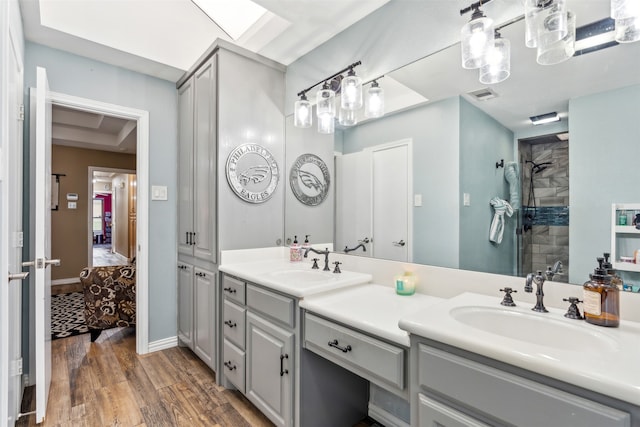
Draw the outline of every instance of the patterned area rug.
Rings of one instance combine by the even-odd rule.
[[[82,292],[73,292],[71,293],[65,293],[51,296],[51,326],[52,340],[83,334],[90,332],[86,324],[83,310],[84,298]]]

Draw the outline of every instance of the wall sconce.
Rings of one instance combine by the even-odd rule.
[[[335,97],[336,93],[334,90],[330,89],[327,81],[325,81],[322,87],[316,94],[316,111],[318,118],[325,115],[328,115],[335,118],[336,114]]]
[[[307,128],[312,126],[313,117],[312,112],[312,108],[311,104],[308,100],[305,93],[300,94],[300,100],[296,101],[294,107],[294,126],[300,128]]]
[[[484,84],[493,84],[501,82],[507,79],[510,75],[510,44],[509,40],[502,38],[498,30],[495,30],[494,45],[488,52],[486,64],[480,68],[479,77],[479,81]]]
[[[488,50],[493,47],[494,39],[494,32],[493,21],[485,16],[479,8],[482,4],[482,1],[471,5],[467,8],[460,10],[461,15],[473,10],[472,19],[461,28],[461,42],[462,66],[466,69],[474,69],[479,68],[486,63]]]
[[[341,108],[346,110],[353,111],[360,109],[363,105],[363,100],[362,79],[355,74],[353,68],[350,68],[347,76],[341,81]]]
[[[377,80],[373,80],[367,92],[365,107],[365,116],[368,118],[375,118],[380,117],[384,115],[384,109],[385,105],[384,92],[383,88],[380,87]]]

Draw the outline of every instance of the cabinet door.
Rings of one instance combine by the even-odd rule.
[[[257,407],[273,422],[279,427],[292,425],[292,413],[294,362],[293,344],[294,338],[293,333],[277,326],[248,311],[247,318],[247,331],[246,338],[247,342],[246,361],[246,395],[253,404]]]
[[[214,316],[216,309],[215,274],[201,269],[195,268],[194,281],[194,305],[195,309],[194,316],[195,321],[194,328],[194,343],[193,350],[208,366],[214,369],[215,335],[215,320]]]
[[[195,119],[194,136],[194,166],[193,170],[194,206],[194,222],[193,255],[197,258],[216,263],[217,241],[216,218],[217,172],[217,103],[216,81],[217,57],[214,55],[211,59],[201,66],[194,75],[194,115]]]
[[[186,264],[178,263],[178,336],[184,345],[192,348],[193,314],[193,267]]]
[[[179,120],[178,125],[179,129],[178,160],[178,252],[182,254],[193,255],[193,247],[190,243],[190,237],[189,233],[193,232],[193,157],[194,101],[193,96],[194,90],[193,77],[178,89]]]

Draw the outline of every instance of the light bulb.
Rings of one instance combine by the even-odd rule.
[[[356,110],[362,107],[363,103],[362,90],[362,81],[351,69],[346,77],[341,82],[342,91],[341,104],[341,108],[349,110]]]
[[[365,116],[368,118],[373,118],[380,117],[384,115],[384,91],[375,80],[371,85],[367,92],[367,95],[365,109]]]
[[[301,99],[295,102],[294,109],[294,126],[300,128],[309,128],[312,124],[312,107],[310,103],[307,99],[305,94],[302,94]]]

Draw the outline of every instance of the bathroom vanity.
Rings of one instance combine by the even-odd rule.
[[[225,386],[237,388],[278,426],[352,425],[366,413],[386,426],[530,426],[551,425],[574,426],[640,426],[640,370],[634,368],[640,358],[640,323],[624,320],[618,328],[603,328],[563,317],[566,308],[555,302],[576,288],[548,283],[548,313],[533,313],[532,295],[517,294],[516,307],[503,307],[498,289],[504,286],[516,286],[516,278],[440,269],[419,266],[418,276],[423,278],[421,291],[412,296],[397,296],[393,287],[373,282],[389,277],[407,265],[335,254],[330,255],[343,263],[341,275],[311,269],[310,262],[288,263],[284,249],[279,259],[245,258],[251,251],[238,251],[220,265],[223,339],[221,357],[224,363],[219,381]],[[441,279],[448,276],[453,283],[448,290],[431,296],[428,275]],[[469,281],[455,274],[474,274],[475,281]]]

